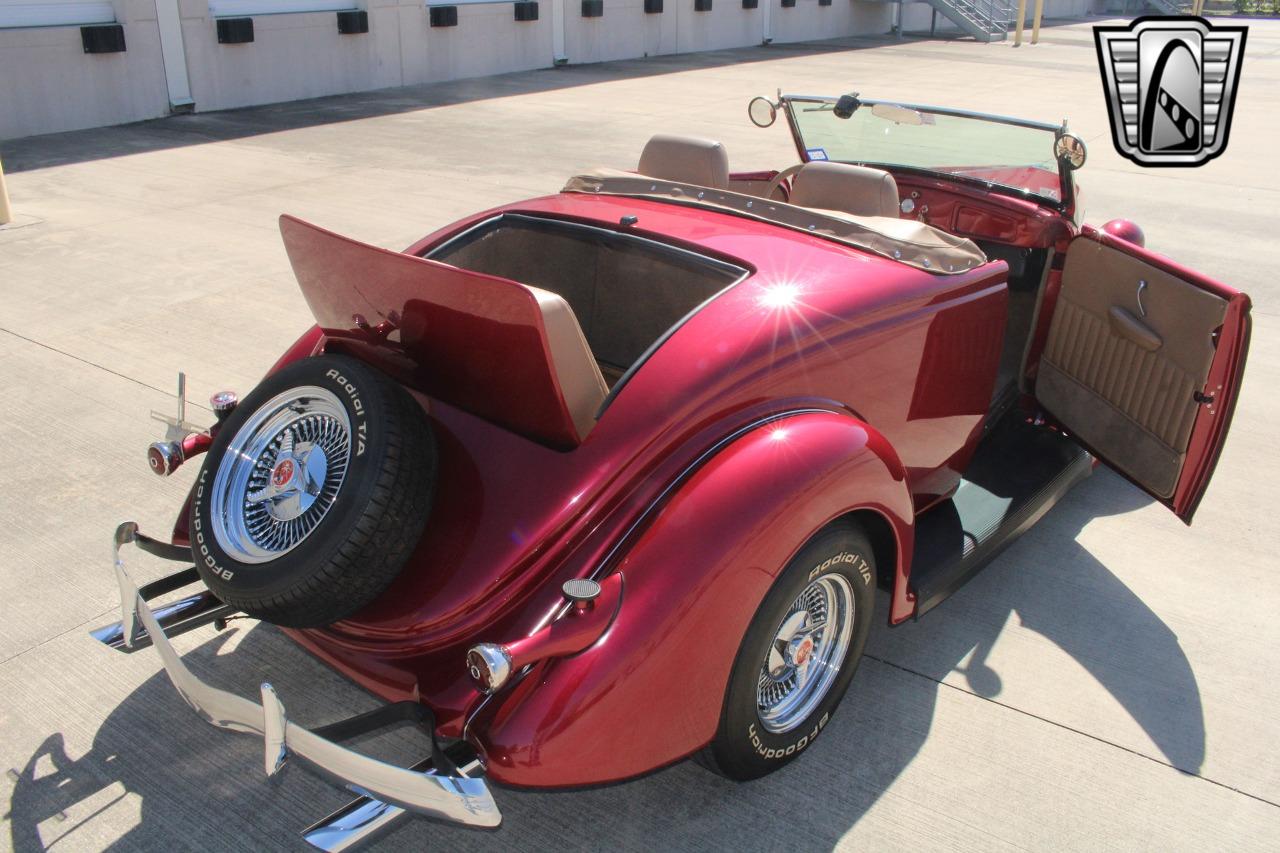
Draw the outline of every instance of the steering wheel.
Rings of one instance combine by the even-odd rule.
[[[786,168],[773,177],[766,188],[763,197],[772,200],[775,192],[781,186],[782,182],[794,175],[804,167],[807,163],[798,163]]]

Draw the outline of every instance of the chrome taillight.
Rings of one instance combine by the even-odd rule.
[[[527,637],[501,644],[482,643],[472,647],[467,654],[467,671],[478,689],[487,694],[495,692],[508,682],[513,674],[538,661],[576,654],[594,645],[603,635],[617,613],[621,602],[622,574],[615,574],[598,583],[587,579],[573,579],[563,584],[562,593],[571,606],[561,610],[560,616]]]
[[[486,694],[494,692],[503,686],[510,677],[512,660],[510,655],[500,644],[484,643],[471,648],[467,655],[467,665],[469,674],[480,690]]]

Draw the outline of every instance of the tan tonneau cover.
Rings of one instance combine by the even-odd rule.
[[[646,198],[702,207],[743,216],[816,235],[865,250],[929,272],[944,274],[962,273],[986,262],[986,256],[973,241],[952,235],[919,221],[877,216],[856,216],[837,211],[807,208],[730,191],[662,180],[619,170],[601,168],[592,172],[572,177],[561,191]]]

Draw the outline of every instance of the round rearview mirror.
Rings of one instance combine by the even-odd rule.
[[[753,124],[763,128],[771,126],[776,121],[776,106],[765,97],[759,96],[750,101],[748,107],[749,117]]]
[[[1081,168],[1085,164],[1087,157],[1086,146],[1080,138],[1071,134],[1064,134],[1058,138],[1055,144],[1055,154],[1058,159],[1065,162],[1068,167],[1074,170]]]

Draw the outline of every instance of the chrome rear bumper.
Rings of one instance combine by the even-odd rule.
[[[149,605],[127,573],[120,555],[121,546],[138,540],[141,535],[132,521],[117,527],[113,547],[114,567],[121,594],[122,622],[93,633],[105,643],[128,650],[141,640],[154,646],[172,683],[186,702],[208,722],[220,728],[261,736],[264,742],[264,769],[268,777],[277,773],[290,755],[325,777],[362,795],[361,804],[377,806],[384,816],[403,810],[474,827],[492,828],[501,824],[501,814],[483,778],[471,778],[462,769],[454,776],[429,761],[407,768],[392,765],[355,752],[288,720],[283,705],[269,682],[261,685],[261,704],[201,682],[183,663]],[[332,849],[346,847],[329,833],[330,844],[315,844]]]

